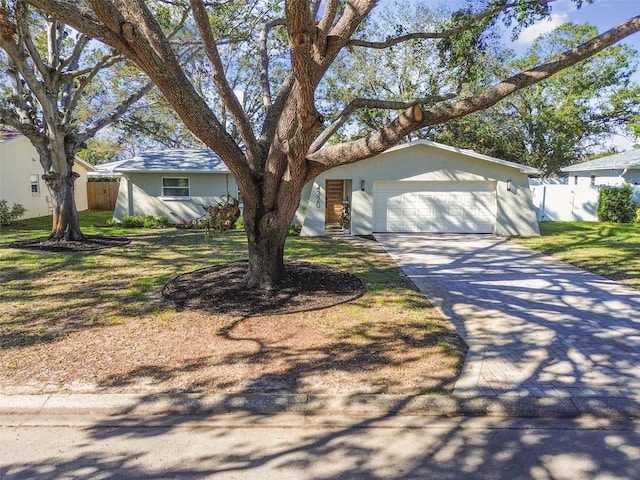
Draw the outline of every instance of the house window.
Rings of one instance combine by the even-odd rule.
[[[189,178],[162,178],[162,193],[163,197],[186,198],[190,197],[190,193]]]
[[[31,189],[31,193],[35,195],[39,194],[40,192],[39,177],[40,176],[36,174],[30,176]]]
[[[595,185],[595,181],[596,177],[595,175],[591,175],[590,180],[590,185],[593,186]]]

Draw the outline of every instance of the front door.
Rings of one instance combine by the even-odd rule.
[[[343,206],[344,194],[344,180],[326,180],[325,191],[326,189],[326,202],[325,225],[338,226]]]

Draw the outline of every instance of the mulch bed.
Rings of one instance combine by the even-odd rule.
[[[180,275],[166,285],[162,292],[164,298],[179,308],[209,314],[235,316],[279,315],[325,308],[350,301],[359,297],[367,290],[364,282],[356,276],[321,264],[304,262],[286,262],[287,276],[275,291],[247,290],[245,285],[248,263],[244,261],[206,268]]]
[[[108,248],[124,246],[128,244],[132,241],[125,237],[117,237],[94,235],[86,235],[82,241],[60,240],[52,240],[47,237],[38,238],[19,241],[9,244],[7,247],[21,249],[55,252],[76,253],[96,251]]]

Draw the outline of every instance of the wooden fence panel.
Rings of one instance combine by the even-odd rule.
[[[106,211],[113,211],[115,207],[119,188],[119,182],[88,182],[87,186],[88,206],[89,210]]]

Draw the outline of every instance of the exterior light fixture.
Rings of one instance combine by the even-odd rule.
[[[511,191],[512,189],[512,184],[511,180],[507,180],[506,187],[507,185],[507,191]]]
[[[364,191],[365,189],[365,180],[363,179],[361,179],[360,183],[360,187],[361,191]]]

